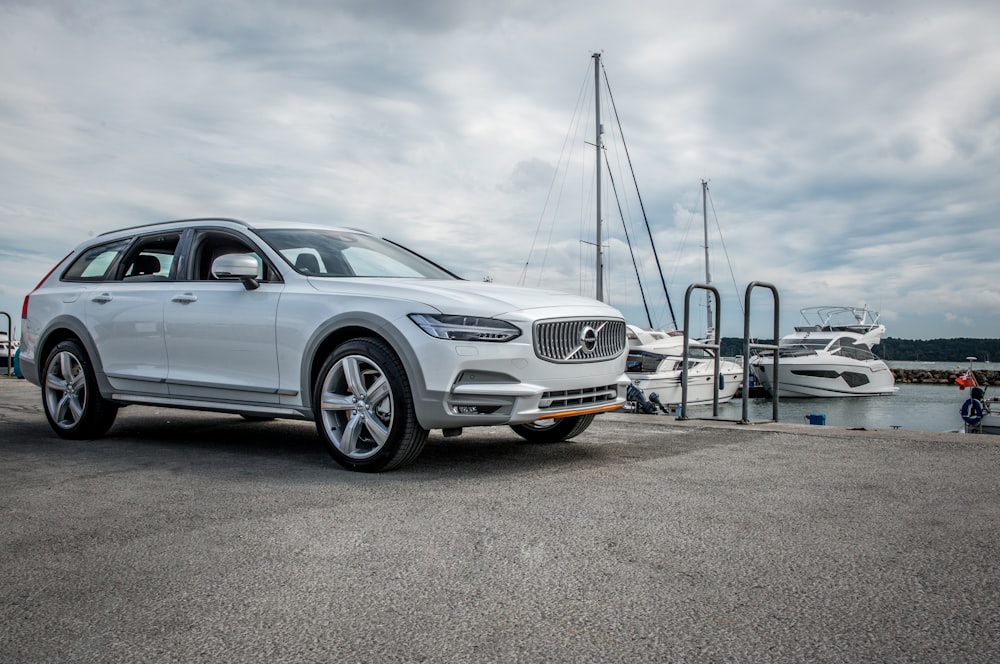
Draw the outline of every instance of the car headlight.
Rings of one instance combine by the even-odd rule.
[[[501,320],[471,316],[432,314],[410,314],[409,317],[424,331],[431,336],[442,339],[459,341],[506,342],[516,338],[521,335],[521,330],[513,324]]]

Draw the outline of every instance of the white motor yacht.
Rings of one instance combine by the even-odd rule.
[[[680,404],[682,400],[683,352],[684,337],[682,332],[654,330],[627,325],[628,353],[626,373],[632,384],[643,392],[648,399],[655,393],[662,404]],[[714,357],[709,350],[689,348],[688,405],[712,404],[714,396]],[[720,358],[719,402],[724,403],[732,399],[742,383],[743,367],[738,362]]]
[[[778,398],[877,396],[892,394],[896,391],[894,375],[885,362],[876,356],[871,349],[880,342],[885,330],[884,325],[878,323],[878,313],[870,311],[867,307],[813,307],[800,310],[808,325],[794,327],[794,333],[780,338],[778,354]],[[764,352],[750,359],[750,368],[755,377],[769,393],[774,394],[774,352]]]

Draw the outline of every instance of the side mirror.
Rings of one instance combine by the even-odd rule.
[[[218,279],[239,279],[248,291],[260,287],[257,278],[259,267],[257,258],[248,254],[226,254],[215,259],[211,266],[212,275]]]

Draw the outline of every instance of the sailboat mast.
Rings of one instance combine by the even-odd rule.
[[[703,200],[703,217],[704,239],[706,285],[711,285],[712,281],[711,277],[709,257],[709,245],[707,215],[707,180],[703,179],[701,182],[702,186]],[[706,291],[707,330],[712,330],[714,323],[712,312],[711,295]]]
[[[602,186],[601,166],[602,158],[602,127],[600,111],[600,53],[594,53],[595,95],[595,146],[596,202],[596,237],[595,241],[596,255],[596,299],[604,302],[603,284],[604,280],[603,269],[602,220]]]

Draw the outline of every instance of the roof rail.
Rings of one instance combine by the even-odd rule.
[[[166,224],[173,224],[187,222],[218,221],[222,221],[236,223],[248,228],[252,227],[249,223],[240,219],[224,217],[202,217],[198,218],[194,218],[153,222],[127,227],[114,229],[98,234],[100,236],[126,231],[149,228]]]

